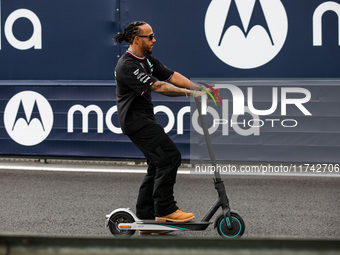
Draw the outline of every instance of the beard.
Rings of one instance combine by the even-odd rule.
[[[148,46],[143,40],[142,44],[142,48],[143,47],[145,52],[146,52],[150,55],[152,55],[152,49],[153,48],[149,47]]]
[[[152,50],[146,50],[146,52],[150,55],[152,55]]]

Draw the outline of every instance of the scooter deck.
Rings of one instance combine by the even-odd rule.
[[[124,225],[129,225],[132,227],[129,229],[142,230],[159,230],[163,229],[170,230],[170,229],[174,230],[178,230],[197,231],[204,230],[213,222],[208,222],[192,221],[183,223],[169,222],[157,222],[154,220],[143,220],[145,221],[131,223],[129,224],[121,224]]]

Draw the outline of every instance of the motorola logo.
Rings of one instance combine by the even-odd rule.
[[[4,113],[4,122],[5,128],[9,136],[16,142],[21,145],[28,146],[36,145],[44,141],[51,131],[53,124],[53,111],[48,101],[40,94],[32,91],[23,91],[13,96],[7,104]]]
[[[205,18],[205,32],[208,43],[211,49],[217,57],[225,63],[233,67],[241,69],[250,69],[259,67],[269,62],[279,53],[285,42],[288,30],[288,21],[286,12],[284,7],[280,0],[212,0],[208,8]]]

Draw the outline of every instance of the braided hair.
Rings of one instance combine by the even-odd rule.
[[[135,21],[131,23],[124,29],[123,33],[118,33],[114,38],[117,43],[121,43],[124,41],[128,42],[128,43],[132,44],[134,37],[140,34],[141,33],[141,29],[138,27],[147,23],[143,21]]]

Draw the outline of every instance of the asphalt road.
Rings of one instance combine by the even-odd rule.
[[[105,215],[114,209],[122,207],[131,207],[134,211],[138,189],[144,174],[102,173],[89,173],[34,171],[0,170],[0,233],[56,235],[61,236],[111,236],[109,230],[104,227]],[[238,211],[245,221],[246,227],[244,238],[340,238],[340,178],[322,177],[309,177],[223,176],[229,195],[232,209]],[[213,186],[212,178],[206,176],[197,178],[190,175],[178,175],[175,191],[175,196],[181,210],[193,212],[199,220],[216,198],[217,194]],[[211,225],[206,231],[196,232],[185,232],[179,231],[168,236],[183,236],[218,237],[217,231]]]

